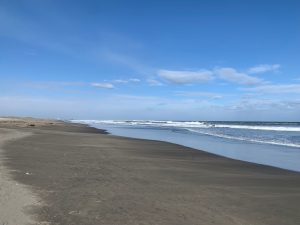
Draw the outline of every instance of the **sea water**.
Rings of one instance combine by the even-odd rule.
[[[88,124],[91,126],[106,130],[112,134],[122,136],[146,139],[165,141],[178,144],[235,159],[278,167],[295,171],[300,171],[300,122],[247,122],[193,121],[165,121],[143,120],[128,120],[124,121],[116,120],[73,120],[73,122],[78,122]]]

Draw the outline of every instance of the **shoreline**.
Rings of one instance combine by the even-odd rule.
[[[184,224],[239,224],[248,225],[255,224],[260,225],[288,224],[292,225],[300,223],[300,217],[297,210],[300,206],[300,173],[267,166],[235,160],[178,145],[165,142],[129,138],[112,135],[105,135],[105,131],[79,124],[67,123],[60,121],[52,122],[38,122],[33,126],[26,126],[22,123],[10,125],[12,130],[26,130],[34,134],[25,138],[11,141],[4,146],[6,161],[5,165],[13,171],[12,176],[16,181],[29,187],[45,204],[38,206],[32,214],[40,223],[57,224],[112,224],[116,225],[135,224],[175,225]],[[0,123],[0,128],[9,126]],[[21,171],[28,171],[29,176]],[[27,125],[34,123],[30,121]]]
[[[299,160],[293,160],[295,159],[299,159],[298,148],[292,148],[291,150],[295,152],[296,154],[294,158],[290,156],[285,158],[281,161],[281,157],[285,157],[282,153],[290,149],[279,149],[280,146],[263,143],[265,144],[258,143],[244,142],[240,141],[223,143],[224,150],[220,150],[219,146],[214,146],[217,148],[214,148],[206,144],[207,148],[206,149],[204,145],[200,146],[200,141],[195,142],[195,138],[193,139],[188,136],[184,133],[178,135],[177,132],[172,134],[169,130],[164,131],[160,131],[161,136],[153,135],[156,131],[151,129],[145,133],[142,129],[141,131],[142,135],[137,132],[131,132],[129,128],[124,128],[124,132],[120,132],[123,128],[119,129],[114,134],[114,127],[110,128],[109,126],[99,128],[99,125],[88,124],[83,122],[78,124],[83,124],[93,128],[102,129],[106,130],[109,134],[114,136],[131,138],[136,139],[145,140],[160,141],[168,143],[177,144],[184,147],[191,148],[198,151],[202,151],[226,158],[243,162],[251,163],[285,170],[300,173],[300,167],[296,165],[298,165]],[[247,150],[251,151],[252,150],[256,150],[256,157],[245,157]],[[224,139],[215,140],[217,141],[224,142]],[[259,160],[259,156],[265,159],[263,160]],[[127,129],[131,135],[126,134]],[[253,147],[249,148],[250,145],[255,145],[253,149]],[[290,162],[290,166],[286,163],[283,162]],[[243,150],[243,145],[247,146]],[[207,137],[212,140],[210,135]],[[230,144],[233,149],[235,150],[230,149]],[[214,136],[212,138],[220,138]],[[238,147],[234,146],[238,143]],[[147,138],[150,136],[152,138]],[[272,157],[267,157],[270,155]]]
[[[88,127],[97,129],[103,132],[108,135],[121,138],[126,138],[136,140],[149,141],[153,141],[165,143],[174,145],[178,145],[180,147],[189,149],[193,151],[197,151],[204,152],[210,154],[214,155],[213,156],[225,158],[230,160],[239,161],[239,162],[252,164],[258,166],[269,167],[275,169],[277,169],[300,174],[300,171],[289,169],[279,167],[260,163],[252,162],[249,161],[232,158],[227,156],[211,152],[203,149],[199,149],[187,146],[188,145],[180,144],[168,141],[151,139],[135,137],[130,137],[114,134],[110,132],[106,129],[98,128],[96,126],[88,125],[90,124],[79,123],[75,123],[73,124],[83,125],[87,125]],[[69,122],[67,121],[66,121],[67,123]]]

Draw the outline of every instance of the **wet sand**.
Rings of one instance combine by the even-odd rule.
[[[104,134],[103,131],[77,124],[70,124],[59,121],[37,121],[33,119],[27,119],[15,122],[4,122],[0,120],[0,127],[8,130],[22,132],[30,132],[31,135],[18,139],[6,141],[2,147],[5,160],[1,162],[9,169],[11,178],[23,185],[40,199],[40,204],[31,206],[27,213],[35,218],[38,224],[73,225],[93,225],[97,224],[110,225],[207,225],[213,224],[235,225],[300,225],[300,173],[229,159],[178,145],[163,142],[133,139]],[[4,208],[0,204],[0,211]]]

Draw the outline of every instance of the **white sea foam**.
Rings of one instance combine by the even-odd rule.
[[[269,144],[292,147],[300,147],[299,141],[294,142],[291,138],[290,134],[285,134],[283,137],[280,133],[278,137],[276,133],[280,131],[283,132],[300,132],[300,126],[286,126],[286,124],[278,125],[278,123],[275,125],[271,125],[270,123],[266,123],[262,125],[240,124],[230,124],[214,122],[185,121],[171,121],[149,120],[82,120],[71,120],[74,122],[83,123],[93,125],[101,124],[105,125],[130,126],[144,126],[156,128],[175,128],[187,130],[187,131],[201,134],[213,136],[228,139],[253,142],[258,143]],[[264,134],[260,133],[253,136],[254,132],[249,133],[245,130],[259,130],[264,131]],[[238,129],[244,129],[242,136],[241,133]]]
[[[212,136],[229,139],[233,140],[246,141],[258,143],[265,144],[279,145],[282,146],[295,147],[299,148],[300,146],[300,144],[296,144],[292,143],[284,142],[277,140],[263,140],[247,138],[247,137],[232,136],[224,134],[219,134],[206,132],[198,130],[188,129],[186,130],[188,130],[191,132],[203,134],[207,135]]]
[[[242,125],[230,124],[222,123],[222,124],[215,122],[209,122],[187,121],[170,121],[148,120],[127,120],[129,121],[123,120],[73,120],[73,122],[79,122],[89,124],[100,124],[123,125],[142,125],[162,127],[167,127],[190,128],[218,128],[241,129],[259,130],[272,131],[281,131],[300,132],[300,127],[298,126],[281,126],[259,125]]]
[[[300,131],[300,127],[284,126],[267,126],[263,125],[259,126],[251,125],[232,125],[220,124],[216,124],[215,127],[222,128],[242,129],[260,130],[277,131],[289,131],[296,132]]]

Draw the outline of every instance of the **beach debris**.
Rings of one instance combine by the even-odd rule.
[[[67,214],[72,215],[76,215],[80,214],[80,211],[71,211]]]

